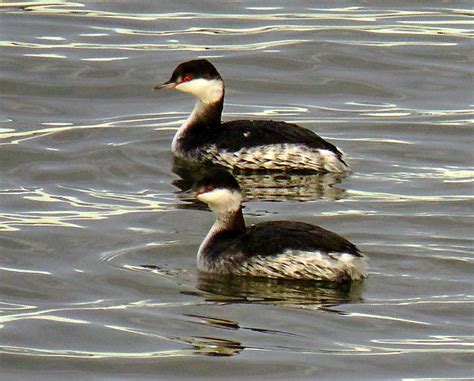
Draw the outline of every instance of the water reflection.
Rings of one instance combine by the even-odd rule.
[[[23,203],[22,210],[0,211],[0,231],[16,231],[25,226],[42,226],[69,227],[79,228],[83,227],[81,223],[106,219],[132,213],[154,213],[168,209],[173,205],[160,195],[147,191],[136,193],[115,192],[100,190],[61,187],[59,193],[51,193],[41,189],[14,189],[0,190],[0,195],[5,203],[11,199],[21,198]],[[65,195],[65,189],[73,194]],[[44,211],[46,205],[51,208]],[[54,209],[51,204],[55,205]]]
[[[252,303],[275,304],[284,306],[314,309],[324,309],[331,311],[330,307],[345,303],[356,303],[362,301],[363,284],[356,282],[349,284],[334,284],[330,282],[296,281],[275,279],[229,276],[201,273],[200,272],[196,287],[201,292],[197,294],[209,301],[220,303]]]
[[[176,378],[179,371],[195,377],[212,378],[211,371],[225,372],[228,379],[269,377],[270,372],[292,378],[317,378],[322,365],[327,378],[367,378],[367,369],[386,369],[392,378],[449,373],[462,380],[472,373],[472,298],[470,272],[473,262],[469,207],[474,171],[469,160],[469,130],[474,114],[469,99],[470,62],[468,48],[472,41],[472,12],[466,3],[433,2],[374,6],[368,3],[334,4],[319,10],[311,2],[287,3],[277,7],[253,7],[247,2],[221,2],[218,7],[204,4],[184,8],[176,2],[135,2],[76,2],[45,0],[32,2],[0,2],[4,110],[0,122],[1,203],[0,218],[3,300],[0,304],[4,378],[75,368],[82,378],[112,378],[119,373]],[[365,289],[354,283],[350,289],[323,285],[242,278],[227,279],[195,274],[194,253],[202,237],[177,227],[187,223],[189,214],[176,211],[177,200],[169,186],[169,147],[172,135],[188,114],[188,103],[164,103],[148,94],[150,75],[157,75],[156,63],[175,62],[189,54],[223,57],[231,80],[240,81],[226,107],[226,118],[279,118],[317,130],[354,156],[354,173],[347,179],[279,174],[278,178],[242,176],[239,180],[247,198],[301,200],[321,198],[345,200],[341,203],[317,203],[319,208],[298,208],[305,213],[321,215],[322,224],[342,224],[344,230],[371,250],[372,272]],[[212,367],[210,356],[231,356],[246,353]],[[274,204],[276,213],[287,211],[288,205]],[[137,267],[136,263],[158,263],[154,266]],[[253,70],[247,82],[240,74]],[[338,189],[341,179],[348,190]]]
[[[456,46],[461,38],[472,38],[472,31],[469,27],[471,13],[469,9],[403,10],[377,10],[366,7],[304,8],[304,12],[292,12],[284,7],[254,9],[250,7],[225,13],[191,12],[167,12],[163,7],[157,13],[155,8],[142,13],[134,12],[107,11],[89,8],[90,4],[64,1],[39,1],[41,2],[5,3],[0,4],[0,12],[15,14],[25,12],[52,17],[64,16],[102,20],[104,25],[89,26],[88,30],[109,33],[82,33],[81,35],[100,39],[112,36],[133,36],[139,38],[174,38],[152,43],[107,43],[69,42],[60,36],[45,36],[38,42],[10,40],[0,41],[0,46],[13,48],[41,50],[83,49],[98,50],[142,50],[167,51],[171,50],[206,51],[260,51],[275,48],[282,49],[286,46],[291,46],[317,40],[322,33],[350,33],[355,37],[332,40],[325,38],[326,42],[349,45],[389,47],[404,46]],[[248,25],[238,28],[225,25],[195,26],[158,30],[133,28],[133,22],[166,22],[178,24],[186,20],[191,20],[195,23],[211,24],[217,20],[236,20],[246,21]],[[218,43],[214,41],[205,45],[180,41],[195,35],[212,38],[240,36],[240,41],[231,43]],[[57,59],[66,56],[54,53],[38,56]],[[247,43],[242,43],[242,37],[260,40]],[[103,20],[111,19],[112,26],[108,26]],[[260,41],[268,35],[271,41]],[[455,15],[456,20],[445,20]],[[413,36],[419,36],[420,41],[415,41]],[[112,59],[127,59],[127,57],[111,58]],[[123,26],[124,21],[132,25]],[[391,37],[392,41],[387,41],[387,35]],[[287,38],[295,34],[297,38]],[[446,41],[448,37],[456,40]]]
[[[337,200],[344,198],[346,193],[344,189],[335,186],[345,178],[346,174],[322,173],[315,174],[311,173],[257,172],[234,172],[233,174],[238,182],[245,197],[248,200],[283,201],[300,201],[320,199]],[[190,191],[195,181],[210,167],[199,164],[186,162],[176,157],[173,164],[173,172],[181,177],[173,182],[174,185],[184,192]],[[177,194],[181,199],[188,200],[189,196],[186,194]]]
[[[244,348],[241,343],[237,341],[219,338],[209,337],[193,337],[189,343],[193,346],[195,350],[195,354],[203,355],[208,356],[233,356],[240,353]]]
[[[313,21],[311,25],[289,24],[275,24],[262,27],[231,28],[227,27],[208,28],[204,27],[197,27],[173,31],[167,30],[161,32],[151,31],[135,31],[130,28],[109,28],[119,33],[142,33],[146,35],[166,33],[167,35],[179,33],[224,34],[246,33],[253,34],[293,30],[315,31],[332,28],[332,25],[314,25],[314,21],[344,21],[349,25],[338,25],[338,29],[350,29],[361,30],[375,33],[396,34],[419,34],[469,36],[469,29],[462,26],[469,24],[469,18],[473,13],[468,9],[459,9],[440,8],[425,10],[370,9],[369,7],[348,7],[318,8],[308,7],[302,12],[291,12],[285,7],[246,7],[244,11],[224,13],[194,12],[166,12],[154,13],[112,12],[86,8],[87,3],[70,2],[66,1],[37,1],[39,2],[8,3],[0,4],[0,9],[4,11],[24,11],[54,15],[71,15],[90,18],[151,21],[158,20],[210,20],[214,19],[223,20],[229,19],[271,21],[275,22],[290,21]],[[445,19],[453,15],[457,16],[457,20],[450,21]],[[365,25],[356,24],[364,21]],[[444,17],[441,21],[435,18]]]

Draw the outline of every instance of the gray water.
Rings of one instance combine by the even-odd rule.
[[[473,378],[473,166],[473,13],[470,1],[432,1],[234,2],[131,1],[0,3],[0,84],[1,92],[0,139],[0,354],[1,380],[128,379],[336,379]],[[245,212],[248,224],[275,219],[301,220],[338,232],[357,244],[370,257],[369,279],[351,287],[199,276],[194,254],[213,221],[213,215],[180,195],[169,149],[173,135],[192,108],[195,100],[179,92],[153,92],[151,87],[168,79],[177,63],[197,57],[210,58],[226,80],[225,120],[252,118],[284,120],[306,126],[336,144],[350,156],[353,173],[337,180],[326,176],[288,177],[266,186],[262,178],[240,178],[247,186]]]

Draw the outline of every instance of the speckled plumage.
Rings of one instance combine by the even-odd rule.
[[[157,88],[172,88],[195,95],[198,99],[195,108],[189,117],[181,126],[173,139],[172,150],[175,155],[185,159],[214,164],[233,169],[248,170],[308,171],[341,173],[350,171],[342,151],[313,132],[295,124],[280,121],[262,120],[239,120],[221,123],[221,118],[225,91],[223,80],[213,65],[206,60],[195,60],[180,64],[174,71],[170,80]]]
[[[228,258],[220,258],[214,262],[206,262],[206,256],[201,256],[198,260],[198,268],[202,271],[223,274],[232,274],[242,276],[266,277],[280,279],[291,279],[325,281],[344,282],[353,280],[357,281],[365,278],[365,260],[349,254],[315,252],[287,250],[279,254],[269,257],[264,257],[256,255],[244,260],[238,260],[239,255],[234,255],[231,262]]]
[[[365,277],[365,259],[357,248],[343,237],[319,227],[301,222],[275,221],[249,226],[245,231],[238,234],[226,232],[214,232],[203,244],[198,253],[198,268],[202,271],[214,273],[289,279],[323,280],[341,282],[352,280],[359,280]]]
[[[323,280],[341,282],[352,280],[359,280],[365,277],[365,258],[354,244],[337,234],[317,226],[301,222],[287,221],[266,222],[246,227],[242,213],[241,203],[242,197],[236,180],[228,172],[213,169],[196,184],[197,198],[208,204],[216,217],[216,221],[198,250],[198,267],[201,271],[214,273],[292,279]]]
[[[324,149],[315,149],[299,144],[291,144],[286,143],[257,146],[246,148],[242,148],[237,151],[219,150],[216,145],[211,145],[196,153],[202,160],[217,164],[230,169],[251,170],[293,170],[342,173],[348,171],[348,167],[340,157],[332,151]]]

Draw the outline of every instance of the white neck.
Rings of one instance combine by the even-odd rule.
[[[198,252],[198,261],[201,254],[208,244],[211,239],[218,233],[223,230],[223,228],[222,221],[216,220],[199,247]]]
[[[241,210],[242,194],[236,190],[222,189],[219,188],[212,191],[200,194],[196,197],[201,201],[207,203],[214,214],[216,218],[216,220],[206,237],[200,246],[198,252],[198,265],[201,269],[205,269],[203,254],[206,250],[206,248],[217,234],[224,231],[237,232],[245,230],[245,224],[242,215]]]
[[[241,213],[238,211],[240,208],[240,200],[238,203],[238,209],[234,209],[234,207],[229,205],[229,208],[217,207],[209,205],[211,209],[216,217],[216,220],[198,249],[198,264],[201,270],[205,267],[200,265],[202,258],[202,254],[205,250],[207,246],[216,235],[221,232],[227,230],[232,223],[232,219],[235,217],[234,213]]]
[[[201,118],[201,115],[205,115],[207,104],[203,103],[202,101],[198,100],[195,105],[193,110],[187,119],[185,120],[176,133],[173,139],[171,148],[174,154],[179,154],[179,140],[183,137],[187,130],[193,123]]]
[[[185,135],[187,129],[196,121],[206,116],[212,106],[218,104],[222,99],[224,95],[224,86],[223,81],[217,79],[211,80],[201,79],[195,79],[188,82],[184,82],[176,86],[175,89],[191,94],[197,97],[198,99],[191,114],[181,126],[175,135],[172,142],[172,152],[176,155],[180,155],[179,142]],[[220,114],[222,111],[222,103],[220,103],[219,118],[218,122],[220,123]]]

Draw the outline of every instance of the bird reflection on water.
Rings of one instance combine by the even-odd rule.
[[[276,279],[272,278],[246,277],[231,275],[226,275],[200,272],[192,290],[183,291],[180,293],[204,298],[208,302],[222,303],[271,304],[296,308],[314,309],[322,309],[329,312],[342,313],[331,308],[341,304],[356,303],[363,303],[364,282],[338,283],[323,281],[313,281]],[[148,271],[162,276],[179,277],[179,271],[169,271],[159,266],[153,265],[127,266],[139,271]]]
[[[242,350],[246,349],[238,341],[220,338],[208,337],[193,337],[188,341],[193,347],[196,355],[212,356],[217,357],[228,357],[236,355],[243,351]]]
[[[326,312],[340,314],[345,314],[333,308],[341,304],[362,302],[363,283],[359,282],[342,284],[335,284],[331,282],[300,281],[296,282],[287,280],[215,275],[217,274],[200,273],[196,285],[197,291],[182,291],[183,294],[192,295],[203,298],[208,302],[222,304],[232,304],[236,303],[277,305],[282,307],[312,310],[321,310]],[[190,342],[196,350],[195,355],[216,356],[223,356],[227,357],[239,354],[246,348],[241,342],[215,337],[193,337]],[[239,322],[210,316],[189,314],[185,315],[201,324],[210,327],[228,330],[242,330],[274,335],[299,336],[294,333],[255,327],[241,326]]]
[[[359,282],[336,284],[334,282],[298,281],[250,277],[227,276],[205,273],[200,273],[196,287],[199,291],[195,294],[202,297],[209,301],[223,303],[242,303],[275,304],[284,306],[311,309],[323,309],[333,312],[338,312],[330,308],[342,304],[362,302],[363,283]]]
[[[283,172],[262,172],[241,171],[233,173],[240,186],[246,200],[277,201],[303,201],[319,199],[332,200],[338,200],[346,197],[346,190],[336,186],[345,178],[346,174],[327,173]],[[209,167],[201,164],[188,162],[181,159],[175,158],[173,165],[173,172],[181,178],[173,180],[173,184],[182,191],[187,191],[191,189],[194,183]]]

